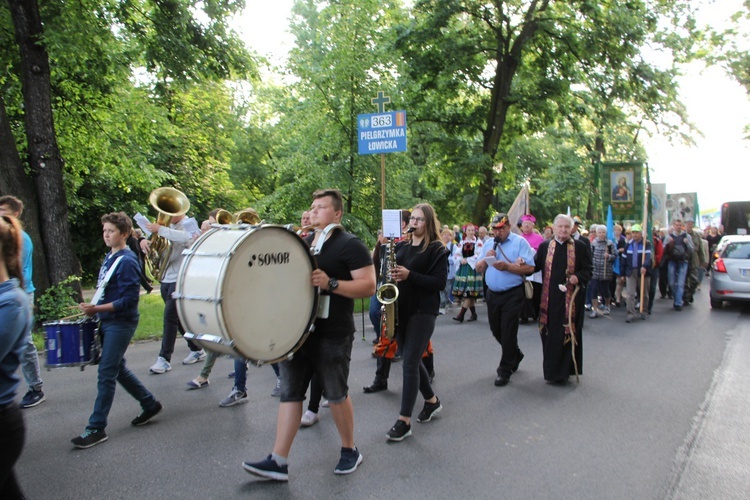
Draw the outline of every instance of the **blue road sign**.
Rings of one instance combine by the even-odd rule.
[[[364,114],[358,115],[358,148],[359,154],[372,154],[402,152],[407,151],[406,128],[406,112],[402,110],[372,114]]]

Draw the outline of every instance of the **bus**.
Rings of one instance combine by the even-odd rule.
[[[745,235],[750,234],[750,201],[735,201],[723,203],[721,209],[721,224],[724,226],[723,235]]]

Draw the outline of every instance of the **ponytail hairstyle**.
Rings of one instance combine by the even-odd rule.
[[[5,265],[10,277],[18,279],[22,288],[24,287],[24,283],[20,257],[21,255],[23,242],[21,226],[19,221],[13,216],[4,215],[0,217],[0,258]]]

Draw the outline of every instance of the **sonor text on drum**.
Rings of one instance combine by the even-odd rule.
[[[281,265],[288,264],[290,259],[290,252],[282,252],[274,253],[268,252],[270,253],[253,254],[248,262],[248,266],[251,267],[256,263],[260,266]]]

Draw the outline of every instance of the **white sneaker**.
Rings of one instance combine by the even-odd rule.
[[[324,408],[329,408],[330,406],[329,401],[326,399],[324,399],[321,404],[320,406]]]
[[[596,311],[592,311],[589,316],[591,318],[595,318],[597,317],[597,313]]]
[[[308,410],[302,416],[300,425],[303,427],[309,427],[313,425],[319,421],[319,417],[317,413],[313,413],[312,411]]]
[[[603,315],[608,316],[606,315],[610,315],[611,311],[609,306],[606,306],[603,310]]]
[[[444,308],[439,308],[439,315],[444,315],[446,313],[446,309]]]
[[[171,365],[164,357],[159,356],[155,364],[150,367],[150,372],[156,374],[162,374],[166,372],[171,370]]]
[[[204,350],[197,351],[191,351],[190,353],[182,362],[183,365],[187,365],[194,364],[205,359],[206,355]]]

